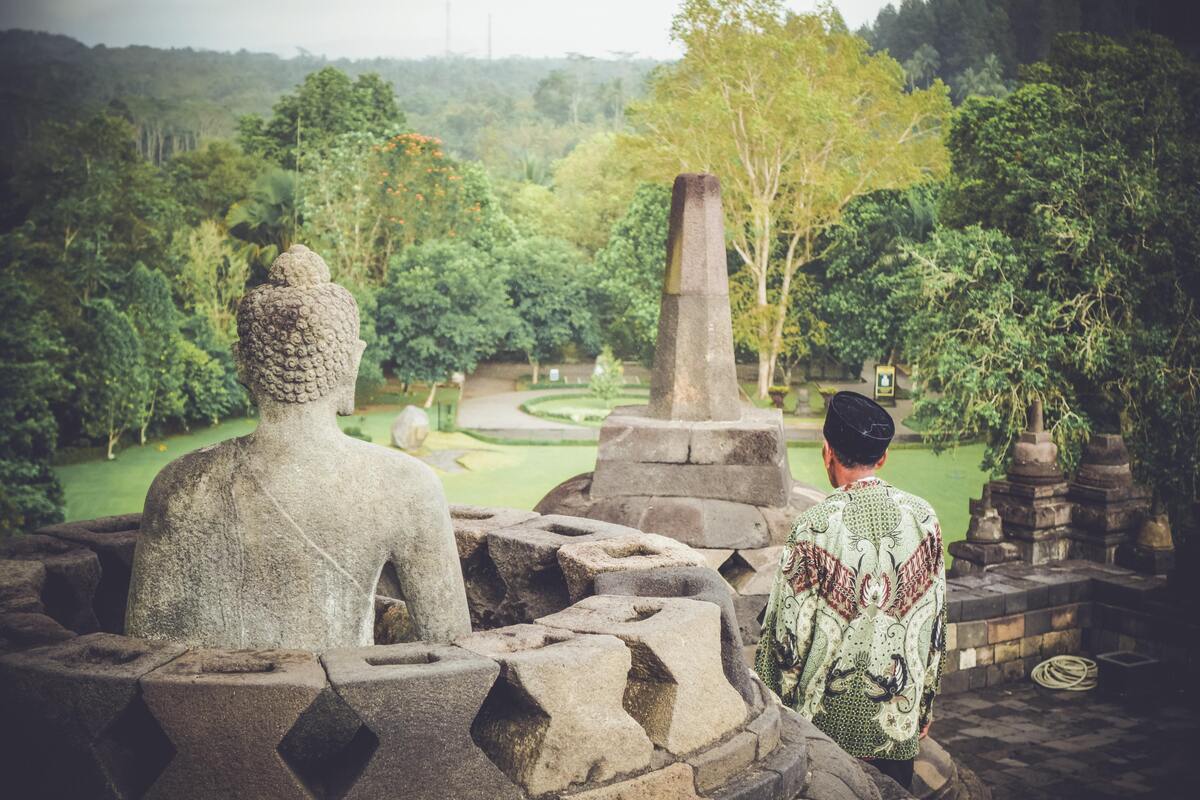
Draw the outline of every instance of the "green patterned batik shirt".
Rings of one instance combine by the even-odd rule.
[[[930,719],[945,649],[945,581],[940,527],[931,506],[873,476],[842,488],[799,516],[788,541],[766,610],[755,670],[784,703],[810,719],[852,756],[901,760],[917,756],[919,733]]]

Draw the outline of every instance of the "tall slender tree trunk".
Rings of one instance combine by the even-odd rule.
[[[113,451],[116,442],[119,440],[120,432],[110,430],[108,436],[106,458],[111,461],[115,459]]]
[[[770,353],[765,350],[760,350],[758,354],[758,366],[757,385],[758,395],[760,399],[767,396],[772,376],[772,364]]]
[[[539,381],[540,373],[540,360],[531,357],[529,360],[533,370],[532,383],[536,385]]]
[[[433,405],[438,385],[438,381],[431,381],[429,393],[423,405],[424,408],[428,409]]]

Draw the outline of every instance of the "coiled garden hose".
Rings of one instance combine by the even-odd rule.
[[[1073,655],[1058,655],[1039,663],[1030,674],[1033,681],[1042,686],[1049,689],[1071,691],[1087,691],[1095,688],[1098,684],[1098,671],[1096,662],[1090,659]]]

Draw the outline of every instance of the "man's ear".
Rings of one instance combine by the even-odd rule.
[[[882,468],[886,462],[888,458],[889,452],[885,451],[883,455],[875,465],[875,469],[877,470]]]

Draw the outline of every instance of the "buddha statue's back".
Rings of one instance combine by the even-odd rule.
[[[429,468],[412,457],[345,436],[336,425],[336,413],[352,413],[354,385],[362,350],[356,303],[345,289],[329,282],[328,268],[316,254],[297,244],[274,262],[268,283],[249,292],[238,310],[238,372],[260,408],[260,424],[255,433],[195,451],[171,463],[157,476],[147,496],[141,537],[135,554],[127,618],[128,634],[201,646],[321,649],[372,642],[374,592],[382,569],[391,562],[420,638],[446,641],[470,631],[466,600],[449,515],[440,484]]]

